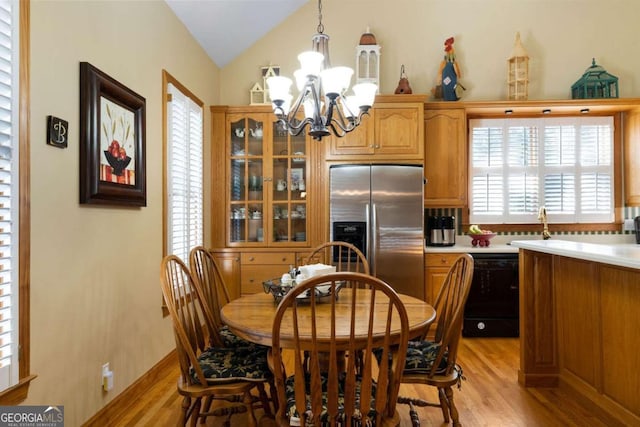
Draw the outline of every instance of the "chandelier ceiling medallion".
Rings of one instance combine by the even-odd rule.
[[[292,135],[298,135],[309,125],[309,135],[318,140],[332,133],[338,137],[342,137],[356,128],[361,122],[362,116],[367,113],[374,101],[378,86],[372,83],[360,83],[353,86],[353,95],[344,95],[350,86],[353,73],[352,68],[342,66],[330,67],[328,46],[329,36],[325,34],[322,22],[322,1],[318,0],[318,23],[317,32],[312,39],[312,50],[301,53],[298,57],[300,68],[293,73],[299,93],[295,101],[291,103],[293,97],[290,93],[292,79],[282,76],[273,76],[266,80],[274,112],[280,124]]]

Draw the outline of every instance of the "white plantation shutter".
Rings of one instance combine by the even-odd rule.
[[[613,117],[564,117],[558,118],[514,119],[470,119],[470,223],[536,223],[539,206],[545,206],[550,222],[562,223],[609,222],[614,221],[613,196]]]
[[[180,257],[183,261],[187,262],[190,249],[195,246],[203,244],[203,108],[173,85],[168,83],[168,92],[171,98],[167,106],[168,148],[168,228],[167,232],[168,254],[174,254]]]
[[[19,346],[18,323],[19,318],[18,291],[18,200],[18,87],[18,2],[0,0],[0,7],[0,391],[17,383],[19,377],[18,350]]]

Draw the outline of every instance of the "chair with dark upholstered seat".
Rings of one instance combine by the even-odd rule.
[[[161,285],[166,305],[172,320],[181,375],[177,385],[179,394],[184,395],[180,424],[185,426],[188,420],[194,427],[199,419],[204,421],[208,416],[217,415],[229,416],[239,412],[248,412],[248,425],[255,427],[257,423],[254,413],[255,400],[250,391],[273,378],[267,362],[267,351],[259,352],[248,348],[238,348],[212,347],[207,345],[207,334],[214,335],[218,332],[210,327],[213,323],[210,311],[201,292],[195,284],[188,267],[176,255],[165,256],[161,263]],[[237,395],[242,396],[242,408],[236,405],[228,406],[211,411],[208,404],[202,405],[202,398],[213,398],[237,402]],[[259,406],[264,408],[266,413],[270,413],[270,403],[262,392]]]
[[[209,306],[212,315],[213,325],[219,333],[211,338],[211,345],[229,347],[256,347],[258,345],[245,340],[235,335],[222,321],[220,315],[220,310],[231,300],[229,292],[221,273],[219,266],[213,256],[207,249],[202,246],[197,246],[190,251],[189,262],[192,275],[203,294],[205,303]]]
[[[272,338],[273,367],[278,397],[280,404],[276,417],[277,425],[283,427],[291,425],[310,426],[359,425],[398,426],[400,419],[395,407],[407,345],[409,329],[406,309],[395,291],[387,284],[372,276],[359,273],[341,272],[310,278],[292,289],[280,302],[274,320]],[[316,297],[316,287],[330,287],[334,296],[339,282],[350,282],[354,284],[350,289],[345,289],[337,297]],[[282,354],[284,346],[295,355],[287,365],[289,370],[285,371]],[[358,369],[355,358],[342,359],[345,353],[362,353],[362,368]],[[382,348],[383,361],[378,368],[372,353],[373,348]],[[349,321],[336,322],[336,312],[345,313]],[[308,363],[304,362],[302,353],[308,354]],[[299,424],[289,424],[295,419]]]
[[[473,258],[468,254],[462,254],[451,267],[436,299],[434,306],[436,310],[436,321],[431,325],[422,340],[409,342],[406,360],[402,378],[402,383],[424,384],[436,387],[438,391],[439,403],[433,403],[418,399],[400,397],[399,403],[410,403],[413,427],[419,427],[420,423],[413,406],[435,406],[441,408],[445,422],[449,424],[450,418],[455,427],[460,426],[459,415],[454,403],[452,386],[459,385],[463,378],[461,369],[457,362],[457,356],[458,346],[462,331],[464,308],[470,289],[474,266]],[[435,326],[435,330],[431,331],[431,326]]]

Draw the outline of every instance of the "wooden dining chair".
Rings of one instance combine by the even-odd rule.
[[[398,426],[400,419],[395,407],[408,340],[408,322],[406,309],[394,290],[380,279],[360,273],[338,272],[308,279],[292,289],[279,304],[274,320],[272,335],[273,345],[272,352],[275,381],[280,406],[276,415],[276,424],[282,427],[291,425],[310,426]],[[330,296],[321,297],[316,295],[316,289],[329,287],[333,296],[339,284],[347,281],[361,285],[345,290],[337,298]],[[358,372],[354,358],[343,358],[345,353],[361,352],[363,356],[363,370]],[[371,351],[379,346],[384,352],[379,368]],[[287,372],[283,363],[283,347],[293,351],[293,361],[287,359]],[[335,322],[337,311],[348,314],[350,321]],[[302,355],[305,351],[309,356],[309,362],[305,364]]]
[[[357,247],[350,243],[341,241],[333,241],[324,243],[314,248],[306,258],[304,264],[321,263],[335,266],[337,272],[347,271],[350,272],[356,272],[366,274],[370,274],[370,266],[365,256]]]
[[[459,415],[454,402],[452,387],[456,385],[460,387],[463,376],[462,368],[457,364],[457,353],[462,330],[464,309],[471,285],[473,275],[474,263],[473,258],[468,254],[462,254],[451,267],[436,299],[434,307],[436,311],[436,320],[425,333],[424,339],[409,342],[402,378],[402,383],[422,384],[437,387],[439,402],[435,403],[419,399],[400,397],[398,402],[410,404],[410,411],[413,427],[420,427],[420,422],[413,405],[424,407],[429,406],[441,407],[445,423],[452,421],[454,427],[460,426]]]
[[[191,426],[195,426],[199,420],[204,421],[209,416],[225,415],[229,417],[235,413],[248,412],[248,426],[256,427],[257,423],[254,411],[255,406],[264,407],[266,414],[270,413],[269,400],[261,393],[261,401],[256,406],[256,400],[251,392],[259,385],[263,385],[273,377],[267,363],[267,352],[259,352],[246,348],[208,347],[207,334],[216,334],[209,326],[213,324],[210,311],[204,301],[202,293],[195,284],[188,267],[177,256],[171,255],[162,259],[161,266],[161,286],[166,305],[172,320],[176,343],[176,349],[181,370],[181,374],[177,386],[179,394],[183,396],[180,425],[185,425],[189,420]],[[209,405],[202,405],[202,398],[222,399],[232,402],[238,402],[237,396],[242,396],[240,409],[236,404],[209,411]]]
[[[211,345],[221,347],[255,347],[259,344],[252,343],[237,336],[225,325],[221,318],[220,313],[221,308],[230,302],[231,298],[220,269],[214,257],[207,249],[202,246],[196,246],[190,251],[189,260],[190,269],[197,285],[201,289],[205,302],[209,307],[211,312],[213,323],[212,327],[218,332],[211,337]],[[260,351],[266,351],[267,347]]]

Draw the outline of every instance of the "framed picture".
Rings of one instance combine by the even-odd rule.
[[[88,63],[80,62],[80,204],[107,204],[129,206],[146,206],[146,159],[145,150],[146,102],[144,98]]]

